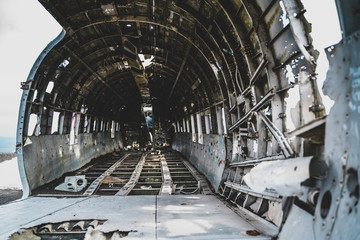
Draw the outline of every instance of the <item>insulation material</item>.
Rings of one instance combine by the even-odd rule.
[[[268,162],[263,162],[259,164],[255,167],[251,169],[252,170],[243,177],[247,185],[253,190],[259,192],[264,192],[267,188],[268,190],[272,189],[277,191],[276,192],[283,196],[289,196],[300,195],[302,194],[301,183],[302,182],[310,177],[310,172],[309,168],[312,157],[305,157],[301,158],[296,158],[288,160],[280,160]]]

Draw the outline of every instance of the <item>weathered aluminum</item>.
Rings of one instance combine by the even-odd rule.
[[[335,103],[326,119],[325,151],[325,155],[328,160],[330,168],[328,176],[321,187],[318,203],[316,207],[314,224],[315,228],[315,233],[317,238],[339,239],[358,239],[360,234],[360,230],[357,226],[360,218],[360,212],[358,211],[359,193],[359,173],[360,165],[359,161],[360,157],[359,145],[360,129],[360,32],[358,31],[346,38],[340,43],[327,49],[327,54],[330,66],[324,86],[324,91]]]
[[[326,90],[336,103],[326,120],[325,143],[320,135],[325,131],[317,131],[316,126],[323,128],[324,111],[316,80],[316,52],[313,48],[310,34],[311,28],[300,0],[244,0],[148,1],[144,0],[112,2],[78,0],[76,5],[58,0],[39,0],[64,28],[61,39],[57,39],[36,62],[29,76],[20,105],[17,139],[17,150],[25,197],[29,195],[32,190],[83,166],[93,158],[129,146],[129,148],[145,147],[147,142],[142,111],[142,103],[153,105],[156,143],[171,143],[173,148],[184,154],[208,179],[215,191],[240,209],[245,206],[257,218],[280,225],[280,216],[284,216],[284,223],[281,227],[280,240],[301,238],[302,228],[295,229],[300,224],[310,229],[314,223],[314,231],[304,234],[306,239],[345,238],[355,239],[358,232],[355,225],[359,218],[357,209],[359,181],[359,167],[355,160],[359,158],[358,143],[359,97],[358,88],[359,56],[358,1],[337,2],[344,38],[340,45],[327,49],[332,68],[328,76]],[[283,151],[285,158],[293,156],[301,158],[315,154],[328,159],[330,168],[327,178],[315,178],[303,184],[304,195],[294,198],[286,198],[282,208],[275,204],[281,197],[269,199],[245,189],[244,176],[258,163],[280,156]],[[142,69],[138,53],[153,59],[151,66]],[[320,190],[319,202],[307,203],[308,194]],[[55,111],[60,113],[58,131],[51,135]],[[289,109],[289,92],[297,103],[294,109]],[[33,116],[37,122],[34,129],[29,129],[29,120]],[[177,130],[174,140],[170,142],[173,122]],[[286,136],[289,126],[290,120],[296,129]],[[75,119],[76,144],[71,141]],[[54,90],[46,92],[49,82],[54,82]],[[115,121],[120,128],[115,134],[112,130]],[[89,113],[82,112],[86,103]],[[181,132],[186,123],[188,132]],[[209,122],[203,117],[209,115]]]

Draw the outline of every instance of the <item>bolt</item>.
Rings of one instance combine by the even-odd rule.
[[[286,114],[284,113],[279,113],[278,117],[281,118],[286,118]]]
[[[322,224],[322,229],[324,229],[326,225],[324,221]]]
[[[337,181],[335,177],[333,180],[333,183],[335,186]]]

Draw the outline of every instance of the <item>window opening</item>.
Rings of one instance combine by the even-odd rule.
[[[145,68],[143,69],[150,67],[153,63],[154,65],[153,59],[154,61],[154,57],[155,56],[151,55],[138,54],[139,58],[141,60],[142,66]]]
[[[213,133],[212,120],[211,111],[208,116],[209,120],[209,127],[210,133]]]
[[[55,134],[53,133],[58,134],[59,132],[58,133],[59,126],[59,122],[60,112],[55,112],[54,110],[53,114],[52,123],[51,130],[51,134]]]
[[[183,130],[183,132],[187,132],[186,126],[186,122],[184,117],[182,120]]]
[[[62,112],[59,117],[59,123],[58,130],[59,128],[59,133],[61,136],[64,132],[64,126],[65,112]]]
[[[50,81],[47,86],[46,91],[47,93],[51,93],[53,89],[54,85],[54,82]]]
[[[85,115],[84,118],[84,123],[83,132],[86,133],[88,132],[89,126],[89,120],[87,115]]]
[[[194,142],[196,142],[196,129],[194,115],[191,115],[191,124],[192,140]]]
[[[186,118],[186,120],[187,132],[190,133],[191,131],[190,127],[190,123],[189,118]]]
[[[198,138],[198,142],[199,144],[203,144],[203,136],[202,132],[203,128],[202,130],[202,125],[201,114],[199,113],[196,114],[197,122],[197,128]]]
[[[210,116],[209,114],[205,114],[204,116],[205,128],[205,132],[206,134],[210,134],[210,123],[209,116]]]
[[[35,134],[35,130],[37,122],[37,115],[35,114],[31,114],[29,120],[28,125],[28,129],[27,136],[31,136]]]
[[[223,127],[224,135],[227,135],[227,128],[226,124],[225,111],[224,107],[222,107],[222,121]]]
[[[217,133],[218,135],[222,135],[224,134],[223,131],[222,113],[222,111],[221,107],[216,107],[216,115],[217,129]]]
[[[102,132],[104,130],[103,125],[104,125],[104,121],[102,119],[100,122],[100,126],[99,131]]]
[[[80,119],[79,114],[74,112],[72,116],[72,121],[70,131],[70,145],[73,145],[78,143],[78,139],[79,121]]]
[[[97,132],[97,121],[98,120],[94,119],[93,126],[93,132]]]
[[[180,132],[181,132],[181,129],[179,121],[176,122],[177,126],[177,131]]]
[[[115,123],[113,120],[111,123],[111,138],[115,138]]]

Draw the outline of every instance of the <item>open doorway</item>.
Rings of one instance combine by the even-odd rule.
[[[153,120],[153,116],[152,115],[153,109],[151,104],[147,104],[143,106],[143,112],[145,119],[147,130],[148,140],[149,138],[151,144],[152,143],[154,142]]]

